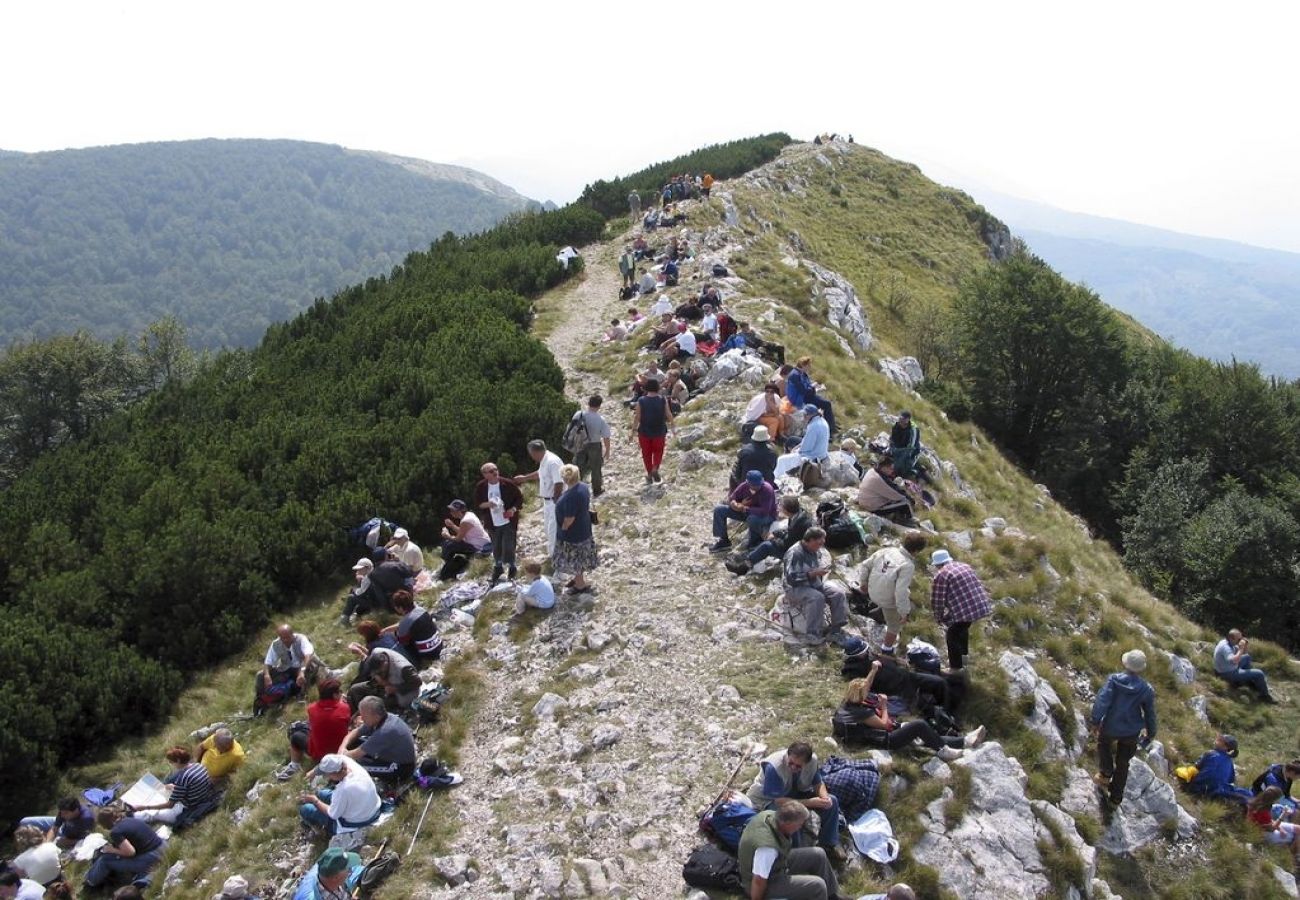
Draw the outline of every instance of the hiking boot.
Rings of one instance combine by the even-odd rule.
[[[659,470],[655,469],[651,474],[652,478],[655,483],[660,483],[662,480]]]
[[[974,748],[979,746],[983,742],[985,735],[985,726],[981,725],[973,731],[964,736],[964,744],[965,748]]]
[[[963,757],[963,750],[946,746],[941,748],[936,754],[939,759],[945,762],[951,762]]]
[[[714,554],[727,552],[732,549],[732,544],[728,538],[720,538],[709,548],[709,552]]]
[[[745,576],[750,570],[750,566],[748,562],[744,560],[727,560],[724,564],[725,568],[730,572],[738,576]]]
[[[493,567],[489,583],[489,588],[494,587],[501,578],[503,574],[503,568],[499,565]]]
[[[301,771],[301,765],[295,761],[291,761],[278,770],[275,774],[276,779],[281,782],[289,781],[291,779]]]
[[[517,576],[517,569],[516,565],[512,564],[508,568],[508,580],[512,581],[516,580]]]
[[[653,474],[648,472],[645,477],[645,484],[649,485],[654,483],[654,478]]]
[[[879,651],[880,654],[891,657],[896,657],[897,647],[889,647],[887,648],[882,646]]]
[[[824,645],[826,641],[825,636],[818,634],[806,634],[802,636],[801,640],[804,645],[810,647],[820,647]]]

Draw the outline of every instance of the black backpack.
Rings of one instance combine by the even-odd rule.
[[[826,531],[826,546],[831,549],[846,549],[861,545],[865,542],[862,533],[842,499],[837,497],[825,500],[818,504],[816,514],[818,524]]]
[[[704,890],[718,890],[739,894],[742,890],[742,885],[739,866],[737,859],[715,846],[708,844],[699,847],[692,851],[681,872],[687,885]]]

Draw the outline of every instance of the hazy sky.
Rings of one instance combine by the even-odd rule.
[[[1300,252],[1300,118],[1297,114],[1299,7],[1289,3],[890,3],[849,2],[745,3],[539,3],[131,2],[6,2],[0,16],[6,40],[0,64],[0,148],[33,151],[128,142],[209,137],[278,137],[320,141],[475,166],[538,199],[569,200],[591,179],[625,172],[706,143],[780,129],[800,138],[833,129],[938,173],[1066,208]]]

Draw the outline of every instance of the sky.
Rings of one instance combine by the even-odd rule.
[[[777,130],[805,139],[825,130],[846,134],[978,194],[981,186],[1066,209],[1300,252],[1300,117],[1295,113],[1300,57],[1293,49],[1300,7],[1290,3],[945,3],[686,3],[664,0],[641,4],[592,3],[274,2],[76,2],[17,0],[0,13],[7,39],[0,66],[0,148],[25,151],[208,137],[294,138],[473,166],[539,200],[568,201],[589,181],[630,171],[709,143]]]

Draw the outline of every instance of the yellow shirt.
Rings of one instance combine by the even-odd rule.
[[[215,779],[227,776],[240,767],[245,762],[245,752],[237,740],[233,742],[231,749],[223,753],[216,748],[214,734],[203,741],[200,746],[203,751],[201,762],[207,770],[210,777]]]

